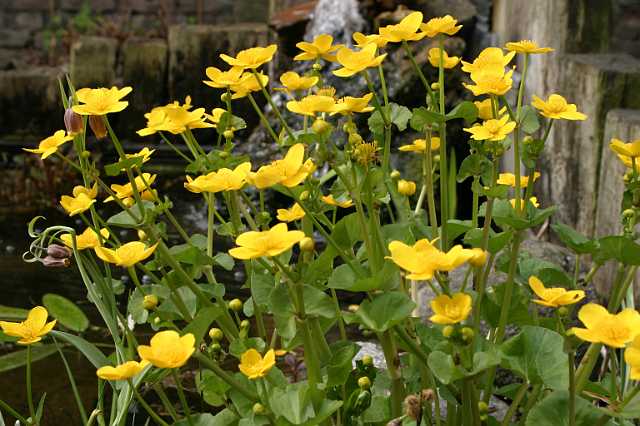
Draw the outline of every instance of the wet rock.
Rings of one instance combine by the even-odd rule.
[[[76,88],[89,87],[96,87],[100,86],[109,87],[114,83],[116,76],[116,66],[117,40],[104,37],[85,36],[80,38],[78,42],[74,43],[71,48],[70,59],[70,71],[72,80]]]
[[[312,40],[316,35],[323,34],[332,34],[336,43],[352,44],[351,35],[355,32],[364,30],[365,22],[360,13],[357,0],[319,0],[315,8],[311,22],[310,22],[305,36],[305,40]]]
[[[63,78],[63,72],[60,68],[38,67],[23,69],[19,69],[0,72],[0,108],[3,112],[0,116],[0,127],[4,135],[30,135],[45,136],[62,126],[63,109],[58,84],[58,78]]]
[[[128,97],[129,102],[127,123],[120,123],[119,129],[126,127],[127,135],[132,136],[134,131],[143,128],[145,123],[144,114],[154,106],[166,103],[168,95],[166,90],[167,72],[168,48],[167,43],[163,40],[142,40],[128,39],[122,47],[123,77],[123,85],[134,87],[133,91]]]
[[[468,0],[418,0],[416,6],[416,10],[422,10],[426,18],[443,16],[448,14],[456,18],[460,22],[470,21],[477,15],[477,9],[474,1]]]

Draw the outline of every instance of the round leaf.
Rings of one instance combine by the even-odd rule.
[[[89,326],[89,320],[80,308],[75,304],[69,300],[59,295],[53,294],[45,294],[43,297],[43,304],[48,310],[50,315],[54,318],[61,324],[67,328],[74,331],[79,332],[85,331]]]

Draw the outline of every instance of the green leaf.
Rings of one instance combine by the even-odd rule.
[[[213,416],[213,420],[205,425],[209,426],[231,426],[236,424],[239,419],[235,413],[229,408],[225,408],[225,409]],[[207,413],[209,417],[212,415]]]
[[[500,355],[492,348],[484,352],[477,352],[473,355],[472,370],[467,370],[460,365],[456,364],[452,356],[441,351],[434,351],[430,353],[427,361],[430,368],[439,380],[445,384],[449,384],[455,381],[466,377],[470,377],[476,375],[489,368],[497,366],[500,362]]]
[[[216,374],[209,370],[201,370],[201,374],[196,374],[196,382],[197,388],[206,403],[212,406],[217,407],[224,405],[226,398],[226,393],[230,388],[230,386],[216,375]]]
[[[58,339],[60,339],[72,345],[77,349],[93,364],[96,369],[106,365],[111,365],[110,361],[105,356],[96,346],[82,338],[65,332],[55,330],[50,333]]]
[[[316,288],[309,285],[304,285],[303,292],[303,296],[306,314],[313,316],[318,316],[331,319],[335,317],[336,313],[334,304],[331,298],[324,292]]]
[[[352,370],[352,360],[359,350],[359,346],[353,342],[345,341],[339,341],[331,346],[330,351],[332,355],[327,365],[327,371],[328,379],[327,386],[339,386],[345,384]]]
[[[104,166],[107,176],[117,176],[128,167],[130,169],[135,167],[140,168],[143,163],[143,156],[134,156],[136,157],[126,158],[116,163],[111,164]]]
[[[308,385],[305,383],[297,383],[288,386],[284,389],[280,388],[276,388],[272,390],[269,396],[270,407],[276,416],[283,417],[289,422],[295,425],[300,425],[314,416],[314,411],[311,402],[311,396],[308,391]]]
[[[71,301],[61,296],[54,294],[45,294],[43,297],[43,304],[48,310],[50,315],[56,319],[61,324],[67,328],[74,331],[79,332],[85,331],[89,326],[90,324],[88,319],[81,309]]]
[[[407,124],[411,118],[412,114],[410,110],[406,107],[395,103],[390,103],[389,106],[391,110],[390,118],[392,123],[395,124],[399,131],[403,131],[407,128]]]
[[[411,128],[416,131],[420,132],[424,132],[426,127],[432,125],[436,123],[440,123],[445,121],[445,117],[441,114],[436,112],[430,111],[425,107],[421,107],[417,108],[414,108],[412,112],[410,123]]]
[[[487,250],[491,253],[494,254],[503,249],[510,241],[513,234],[511,230],[498,233],[492,230],[489,230],[489,234]],[[466,232],[463,241],[468,244],[474,247],[481,247],[483,230],[479,228],[474,228]]]
[[[17,321],[17,320],[21,321],[25,319],[28,315],[29,311],[25,309],[17,308],[1,305],[0,306],[0,319],[8,321]]]
[[[540,401],[532,408],[527,417],[525,426],[565,426],[569,425],[569,414],[568,410],[569,402],[569,393],[565,390],[556,390]],[[597,424],[598,420],[602,415],[597,408],[582,398],[576,396],[575,403],[575,426],[592,426]],[[612,425],[612,422],[607,422],[606,425]]]
[[[521,110],[522,119],[520,120],[520,124],[521,128],[525,133],[530,134],[534,133],[540,128],[540,124],[537,112],[533,107],[529,105],[524,105]]]
[[[362,303],[355,314],[361,324],[374,331],[383,332],[406,319],[415,307],[415,303],[408,298],[405,294],[398,292],[388,292],[376,297],[373,301],[367,299]]]
[[[567,225],[558,223],[551,226],[558,237],[564,244],[578,254],[582,254],[593,253],[597,248],[597,242],[586,237]]]
[[[128,209],[110,217],[106,222],[110,225],[125,228],[134,228],[139,227],[140,223],[135,222],[131,216],[130,216],[129,212],[134,216],[141,219],[143,218],[141,210],[139,205],[135,204]],[[155,207],[152,202],[143,200],[142,202],[147,212]]]
[[[462,118],[468,126],[472,123],[477,119],[478,115],[478,110],[476,106],[473,102],[469,101],[463,101],[454,107],[450,112],[446,114],[446,120],[449,121],[449,120]]]
[[[203,339],[205,334],[208,330],[213,321],[221,315],[220,308],[213,306],[201,308],[195,317],[183,330],[183,334],[190,333],[194,335],[196,339],[196,347]]]
[[[243,353],[250,349],[254,349],[261,353],[264,352],[266,345],[264,341],[258,337],[254,337],[252,338],[239,338],[234,340],[229,346],[229,353],[235,357],[240,359]]]
[[[235,263],[234,259],[228,254],[223,252],[217,254],[213,257],[213,261],[219,266],[223,268],[223,269],[227,271],[231,271],[234,267]]]
[[[614,259],[626,265],[640,265],[640,245],[639,245],[627,237],[623,236],[609,236],[598,239],[598,248],[594,254],[594,261],[601,264],[608,260]]]
[[[26,354],[27,350],[23,349],[0,356],[0,373],[12,370],[16,368],[20,368],[26,364]],[[55,345],[40,345],[40,346],[31,346],[32,354],[32,362],[34,362],[45,358],[57,352]]]
[[[479,154],[471,154],[464,159],[461,164],[457,176],[457,181],[462,182],[469,177],[478,176],[489,176],[492,172],[493,164],[486,156]]]
[[[568,361],[564,349],[564,339],[560,334],[545,328],[534,326],[524,326],[519,334],[503,343],[500,349],[502,353],[504,367],[509,369],[520,375],[531,384],[541,384],[554,389],[565,389],[568,385]]]

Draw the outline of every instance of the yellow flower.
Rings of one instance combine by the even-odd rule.
[[[115,250],[104,247],[95,247],[94,250],[97,256],[106,262],[119,266],[128,268],[146,259],[151,256],[157,247],[158,243],[148,247],[142,241],[134,241],[125,244],[115,249]]]
[[[239,67],[233,67],[227,71],[223,71],[215,67],[207,67],[205,72],[207,76],[211,80],[203,80],[203,83],[211,87],[216,88],[228,88],[239,83],[240,82],[240,78],[243,72],[243,68]]]
[[[412,144],[400,146],[398,150],[405,152],[410,152],[423,153],[426,149],[426,139],[415,139]],[[439,149],[440,145],[440,137],[431,137],[431,151],[435,151]]]
[[[326,204],[342,208],[349,208],[353,206],[353,202],[351,199],[347,199],[341,200],[343,199],[336,200],[331,193],[330,195],[322,196],[321,199]]]
[[[443,62],[443,68],[448,69],[454,68],[460,61],[459,57],[455,56],[449,57],[446,51],[442,50]],[[430,64],[434,67],[438,68],[440,63],[440,48],[431,48],[428,52],[428,60]]]
[[[187,181],[183,186],[188,190],[195,193],[200,193],[205,192],[214,193],[223,191],[240,190],[245,183],[247,176],[251,168],[251,162],[244,162],[232,170],[225,168],[220,169],[217,171],[206,174],[193,179],[189,176],[186,177]]]
[[[640,157],[640,139],[627,143],[624,142],[616,138],[612,138],[610,143],[610,147],[613,151],[622,156],[629,158],[636,158]]]
[[[575,104],[568,104],[565,98],[557,94],[551,94],[546,102],[538,97],[534,95],[532,105],[539,110],[542,115],[548,118],[553,119],[580,120],[584,120],[588,117],[585,114],[578,112]]]
[[[470,128],[463,128],[465,132],[471,133],[471,138],[475,140],[483,140],[498,141],[502,140],[515,129],[516,123],[512,121],[509,121],[509,116],[505,115],[499,119],[492,119],[484,121],[482,124],[477,124]]]
[[[515,188],[515,175],[511,173],[500,173],[496,184],[503,185],[507,185]],[[521,187],[523,188],[527,186],[529,181],[529,176],[521,176],[520,183]],[[540,172],[534,172],[534,183],[540,176]]]
[[[41,159],[45,159],[53,154],[57,152],[58,147],[69,141],[73,139],[73,135],[67,135],[64,130],[58,130],[53,135],[46,138],[39,142],[38,148],[32,149],[23,148],[23,150],[29,152],[39,154],[41,155]]]
[[[388,256],[396,265],[408,272],[407,278],[413,280],[432,280],[435,271],[450,271],[460,266],[474,256],[476,253],[459,245],[454,246],[446,253],[439,250],[430,242],[426,239],[420,239],[412,247],[399,241],[392,241],[388,246],[391,256]]]
[[[531,276],[528,282],[532,290],[539,299],[537,300],[534,299],[533,302],[543,306],[552,307],[558,307],[577,303],[585,297],[584,291],[580,290],[568,290],[560,287],[546,288],[540,279],[535,276]]]
[[[212,111],[211,115],[205,114],[206,118],[214,124],[215,128],[220,121],[222,117],[222,115],[228,110],[221,108],[217,108],[217,107],[212,110]]]
[[[472,299],[470,295],[458,292],[451,297],[445,294],[440,295],[433,299],[430,304],[434,314],[430,318],[431,322],[442,325],[448,325],[460,323],[466,319],[470,313],[472,308]]]
[[[56,324],[56,320],[47,323],[48,311],[43,306],[37,306],[30,310],[26,319],[19,323],[0,321],[0,327],[5,334],[15,337],[20,337],[17,343],[23,345],[29,345],[40,341],[42,337],[50,332]]]
[[[97,183],[92,188],[88,188],[81,186],[75,186],[72,192],[73,196],[62,195],[60,203],[70,217],[88,210],[93,203],[95,203],[95,199],[97,195]]]
[[[130,154],[125,154],[126,158],[135,158],[142,157],[142,162],[143,164],[149,161],[151,157],[151,156],[155,151],[155,149],[150,149],[147,147],[145,147],[136,153]],[[125,170],[124,168],[121,170]]]
[[[487,72],[492,73],[497,71],[503,73],[505,68],[511,61],[515,55],[515,52],[504,53],[502,49],[495,47],[490,47],[484,49],[472,63],[462,61],[462,70],[469,73],[480,74]]]
[[[277,209],[277,219],[283,222],[291,222],[302,218],[305,216],[305,212],[299,204],[295,203],[290,209]]]
[[[135,131],[140,136],[146,136],[154,134],[159,131],[170,131],[175,134],[180,132],[174,127],[169,128],[170,124],[168,120],[166,112],[161,108],[155,108],[148,113],[144,113],[144,117],[148,120],[145,128]]]
[[[76,236],[76,244],[78,250],[83,250],[89,248],[95,248],[101,246],[100,239],[98,235],[94,230],[90,228],[86,228],[82,233]],[[68,233],[67,234],[63,234],[59,237],[65,245],[70,248],[74,247],[73,246],[72,241],[72,235]],[[110,235],[108,229],[103,228],[99,231],[103,239],[108,239]]]
[[[496,95],[501,96],[508,92],[511,88],[513,83],[512,78],[513,71],[506,72],[508,73],[498,72],[489,73],[489,72],[472,73],[470,78],[474,81],[475,85],[463,83],[463,86],[472,92],[475,96],[486,95]]]
[[[137,131],[138,135],[143,136],[147,136],[155,133],[159,131],[167,131],[176,134],[182,133],[189,129],[214,127],[214,124],[208,123],[204,120],[209,117],[205,112],[205,108],[200,108],[190,111],[191,107],[189,98],[187,98],[187,102],[181,106],[177,101],[163,106],[153,108],[151,112],[144,114],[147,121],[146,127]]]
[[[256,47],[240,51],[235,58],[225,54],[220,55],[221,59],[233,67],[239,67],[243,69],[255,69],[272,60],[273,57],[277,50],[277,44],[272,44],[266,47]]]
[[[98,369],[96,373],[99,378],[105,380],[112,381],[127,380],[139,374],[150,362],[143,360],[141,362],[133,361],[129,361],[114,367],[112,366],[104,366]]]
[[[381,64],[387,54],[376,56],[376,50],[377,48],[375,44],[368,44],[359,51],[353,51],[346,47],[342,47],[337,53],[337,60],[343,68],[333,71],[333,74],[340,77],[349,77],[370,67],[376,67]]]
[[[374,107],[368,105],[374,95],[371,92],[361,97],[355,97],[347,96],[338,100],[338,101],[334,106],[331,115],[339,113],[345,115],[355,113],[364,113],[372,111]]]
[[[138,353],[141,359],[150,363],[156,367],[169,369],[182,367],[188,360],[195,351],[195,339],[194,335],[190,333],[180,336],[176,331],[170,330],[165,330],[157,333],[151,338],[150,346],[144,345],[138,346]]]
[[[640,315],[636,310],[629,308],[623,310],[617,314],[612,314],[608,312],[606,308],[597,304],[590,303],[583,306],[578,313],[578,317],[586,328],[573,327],[570,331],[582,340],[594,343],[602,343],[608,346],[616,348],[621,348],[634,339],[640,332]]]
[[[631,367],[630,374],[630,378],[633,380],[640,380],[640,337],[636,337],[632,342],[632,344],[626,348],[624,355],[625,362]]]
[[[378,48],[382,48],[386,46],[388,42],[384,37],[378,34],[365,35],[365,34],[359,32],[355,32],[352,36],[355,42],[356,42],[355,46],[359,48],[364,48],[367,44],[371,44],[371,43],[375,44]]]
[[[457,33],[462,27],[462,25],[457,25],[457,20],[448,14],[443,17],[431,18],[428,22],[421,24],[420,29],[429,37],[434,37],[439,34],[453,35]]]
[[[271,369],[275,364],[275,352],[272,348],[265,354],[264,359],[258,351],[252,348],[243,353],[241,357],[241,361],[239,365],[239,370],[250,379],[257,379],[266,376]]]
[[[315,165],[311,159],[304,160],[304,145],[299,143],[292,146],[283,159],[273,161],[271,164],[261,167],[255,172],[248,173],[247,181],[255,185],[259,190],[277,184],[281,184],[287,187],[292,187],[296,186],[306,179],[307,176],[315,170]]]
[[[155,180],[157,175],[148,173],[144,173],[140,176],[137,176],[134,180],[134,182],[138,192],[141,193],[145,192],[150,189]],[[121,200],[127,199],[133,196],[134,192],[131,182],[129,182],[124,185],[114,184],[111,185],[111,188],[117,198]],[[110,196],[103,202],[109,202],[114,200],[114,196]]]
[[[236,247],[229,250],[229,254],[233,257],[239,259],[253,259],[265,256],[271,257],[276,256],[289,249],[305,237],[304,232],[295,230],[289,231],[286,223],[280,223],[266,231],[252,231],[246,232],[238,236],[236,240]]]
[[[269,77],[261,72],[258,75],[258,79],[253,73],[245,72],[242,76],[238,84],[230,87],[233,93],[232,99],[238,99],[246,97],[249,93],[254,92],[261,91],[262,87],[266,87],[269,81]]]
[[[76,93],[78,100],[81,104],[72,106],[74,112],[81,115],[92,115],[99,116],[122,111],[128,106],[128,102],[120,100],[132,91],[132,87],[126,87],[119,89],[114,86],[109,89],[105,88],[99,88],[95,89],[85,88],[80,89]]]
[[[534,197],[530,197],[529,201],[533,206],[537,208],[539,207],[539,203],[537,199],[537,197],[533,196]],[[510,203],[513,208],[515,208],[516,201],[515,197],[514,199],[510,199]],[[523,202],[522,205],[523,210],[527,204]]]
[[[289,101],[286,105],[288,110],[295,113],[312,117],[319,112],[331,112],[334,108],[335,102],[334,97],[318,95],[310,95],[303,98],[299,101]]]
[[[487,252],[483,250],[480,248],[473,248],[469,250],[472,252],[472,256],[468,261],[468,263],[475,267],[483,266],[486,262],[487,256]]]
[[[416,33],[422,24],[423,14],[420,12],[412,12],[404,18],[397,24],[393,25],[388,25],[379,29],[380,36],[388,42],[417,41],[425,37],[426,33]]]
[[[415,182],[402,179],[400,179],[397,184],[397,188],[399,193],[406,196],[410,196],[414,194],[416,191],[416,184]]]
[[[489,120],[494,118],[492,104],[490,97],[482,101],[474,101],[474,105],[478,108],[478,117],[483,120]],[[506,106],[499,110],[498,116],[503,116],[507,111]]]
[[[505,48],[510,51],[521,53],[530,54],[538,54],[551,52],[555,49],[548,47],[539,47],[536,42],[529,40],[522,40],[518,42],[510,42],[506,43]]]
[[[336,60],[336,56],[333,53],[344,45],[332,45],[333,41],[333,36],[326,34],[320,34],[315,37],[312,43],[303,41],[296,44],[296,47],[303,51],[294,57],[294,61],[302,61],[322,59],[332,62]]]
[[[280,81],[286,89],[290,91],[307,90],[314,86],[318,83],[319,79],[317,76],[301,76],[297,73],[293,71],[289,71],[282,74],[280,78]]]

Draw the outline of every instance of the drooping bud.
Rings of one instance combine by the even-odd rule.
[[[438,82],[435,82],[431,84],[431,89],[434,90],[439,90],[440,86]]]
[[[66,267],[70,266],[70,262],[69,258],[62,258],[64,259],[56,258],[51,256],[47,256],[41,260],[42,264],[46,267],[52,267],[59,268]]]
[[[412,394],[407,396],[404,401],[405,411],[406,416],[416,421],[420,416],[421,412],[421,404],[419,398],[415,395]]]
[[[234,135],[234,131],[232,130],[225,130],[223,133],[223,135],[226,140],[230,140],[233,139]]]
[[[452,336],[455,330],[454,326],[448,325],[442,329],[442,335],[446,338],[448,338]]]
[[[247,321],[246,319],[242,321],[241,320],[240,327],[242,329],[248,329],[250,327],[250,323],[248,319]]]
[[[70,107],[65,110],[64,115],[64,122],[66,130],[68,135],[74,135],[80,133],[82,133],[83,129],[83,121],[81,116],[73,111],[71,107]]]
[[[72,253],[66,246],[55,244],[50,244],[47,248],[47,255],[54,258],[59,259],[65,259],[70,257]]]
[[[304,201],[308,199],[309,197],[309,191],[306,190],[302,192],[299,197],[301,201]]]
[[[141,230],[138,230],[137,232],[139,240],[142,241],[146,241],[148,237],[145,231]]]
[[[463,340],[466,342],[470,342],[474,337],[475,333],[473,329],[469,327],[463,327],[461,331]]]
[[[107,134],[107,130],[102,116],[98,116],[90,115],[89,118],[89,124],[94,134],[97,139],[103,139]]]

